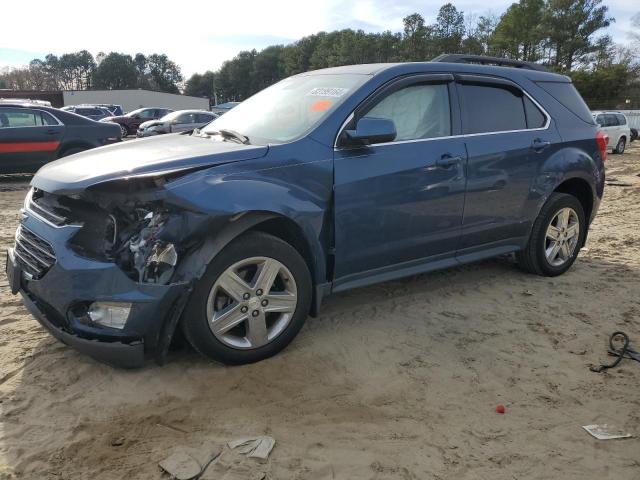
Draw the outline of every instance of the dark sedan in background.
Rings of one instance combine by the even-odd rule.
[[[108,117],[99,121],[104,122],[111,122],[119,125],[122,137],[135,133],[140,125],[141,124],[146,121],[159,119],[173,111],[174,110],[163,108],[140,108],[124,115]]]
[[[71,106],[67,106],[60,108],[62,110],[77,114],[96,121],[109,117],[113,116],[113,113],[107,109],[108,108],[92,105],[75,105]]]
[[[120,141],[122,137],[118,125],[100,123],[75,114],[54,108],[26,103],[0,103],[0,174],[34,172],[47,162],[86,150]]]
[[[168,114],[158,120],[153,120],[142,123],[138,129],[137,136],[142,137],[153,136],[161,134],[182,132],[194,130],[196,128],[201,128],[217,118],[219,115],[215,113],[203,110],[180,110]]]

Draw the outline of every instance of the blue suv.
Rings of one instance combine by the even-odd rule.
[[[56,338],[97,359],[123,367],[136,367],[150,356],[162,364],[177,328],[198,352],[227,364],[254,362],[273,355],[293,340],[309,314],[316,316],[327,294],[513,252],[523,270],[550,277],[569,270],[585,240],[603,193],[606,143],[587,107],[567,77],[545,71],[538,65],[491,58],[447,55],[425,63],[344,66],[300,74],[269,87],[201,129],[100,148],[48,164],[33,178],[14,246],[8,253],[7,273],[13,293],[20,293],[27,308]]]

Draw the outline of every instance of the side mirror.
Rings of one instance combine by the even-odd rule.
[[[364,144],[381,143],[393,141],[396,137],[397,133],[394,122],[388,119],[369,117],[362,117],[357,123],[355,130],[346,130],[345,133],[348,138],[353,141]]]

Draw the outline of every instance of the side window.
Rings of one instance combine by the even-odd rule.
[[[0,110],[0,128],[32,127],[41,125],[39,116],[37,117],[35,112],[27,109],[18,109],[4,108]]]
[[[45,112],[40,112],[41,118],[41,124],[47,126],[54,125],[58,125],[58,121],[51,115]]]
[[[448,88],[446,84],[417,84],[405,87],[394,92],[385,97],[364,114],[363,116],[389,119],[394,122],[397,133],[395,141],[422,139],[441,137],[451,135],[451,124]]]
[[[605,121],[604,115],[597,115],[595,121],[596,119],[596,123],[601,127],[602,127],[606,126]]]
[[[627,123],[626,118],[624,115],[620,114],[616,114],[616,116],[618,120],[619,125],[626,125]]]
[[[607,114],[606,116],[605,114],[606,120],[606,125],[609,126],[618,126],[619,124],[617,116],[612,114]]]
[[[198,114],[198,123],[200,123],[211,122],[214,118],[213,116],[206,114]]]
[[[194,123],[193,116],[193,114],[190,114],[186,113],[188,114],[183,114],[181,115],[176,119],[177,123],[181,124],[185,124]]]
[[[499,86],[462,84],[460,89],[462,93],[463,125],[464,133],[468,134],[520,130],[527,128],[525,112],[522,97],[511,90]]]
[[[532,102],[530,98],[525,95],[523,98],[525,109],[527,128],[531,129],[540,128],[544,127],[547,119],[540,109]]]
[[[141,119],[152,119],[154,118],[155,110],[151,109],[146,109],[148,110],[142,110],[139,115]]]

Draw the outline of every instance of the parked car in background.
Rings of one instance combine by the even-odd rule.
[[[191,135],[169,135],[88,152],[47,165],[33,178],[14,248],[8,251],[7,278],[11,292],[20,293],[27,308],[56,338],[100,360],[126,367],[140,366],[148,356],[163,361],[176,326],[199,353],[229,364],[254,362],[276,354],[294,340],[309,314],[317,315],[324,295],[514,252],[522,270],[551,278],[567,271],[576,259],[600,204],[604,188],[606,145],[584,102],[568,77],[549,72],[537,64],[484,57],[449,55],[432,62],[343,66],[292,76],[260,92]],[[56,211],[57,219],[37,218],[31,211]],[[32,243],[37,243],[51,255],[42,258]],[[573,288],[566,282],[556,282],[557,288]]]
[[[158,120],[152,120],[142,123],[139,127],[137,133],[137,137],[143,137],[152,136],[160,134],[181,132],[203,127],[218,117],[219,115],[215,113],[202,110],[180,110],[168,114]]]
[[[626,116],[620,112],[612,111],[594,111],[592,114],[594,119],[599,126],[601,131],[605,133],[608,137],[608,148],[613,153],[620,154],[624,153],[626,146],[631,140],[631,133]]]
[[[60,108],[62,110],[74,113],[97,121],[114,115],[106,108],[92,105],[74,105],[72,106],[67,106]]]
[[[121,130],[122,137],[125,137],[136,132],[139,126],[145,121],[158,119],[173,111],[174,110],[163,108],[140,108],[124,115],[107,117],[99,121],[104,122],[109,122],[118,124]]]
[[[19,173],[34,172],[48,162],[93,148],[118,142],[121,138],[120,129],[116,125],[100,123],[73,113],[50,107],[26,103],[4,103],[0,104],[0,173]]]
[[[121,105],[113,104],[96,104],[96,106],[98,106],[106,108],[110,111],[113,116],[119,116],[124,115],[124,111]]]

